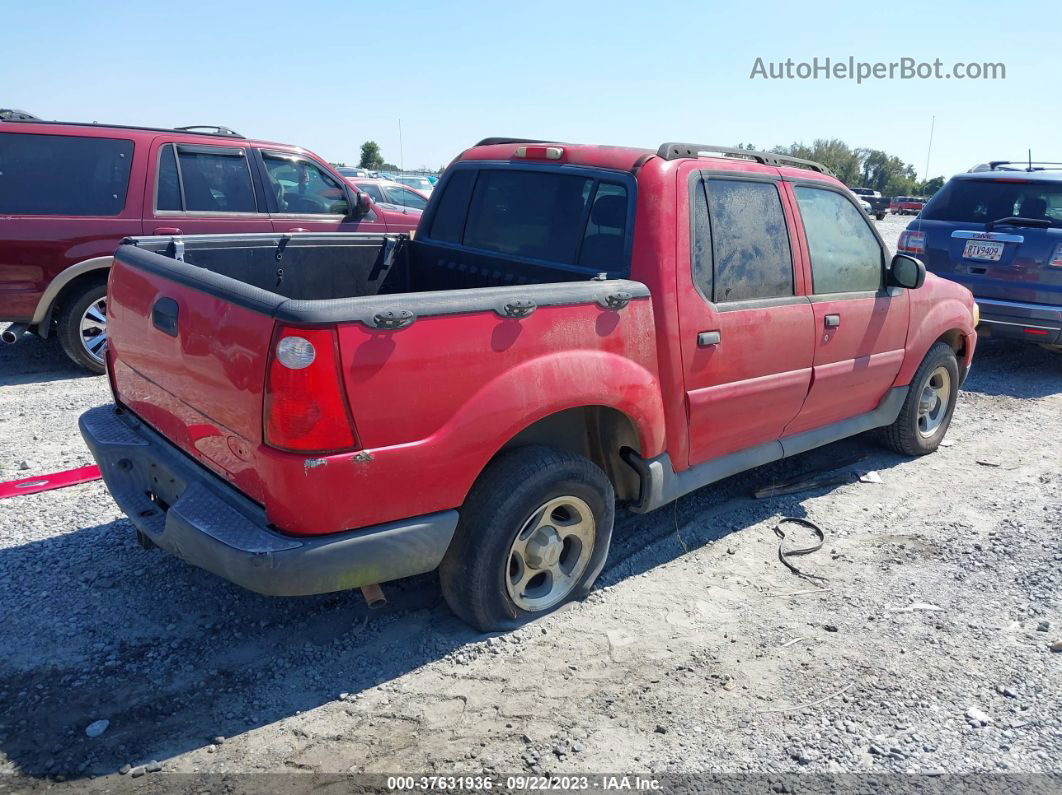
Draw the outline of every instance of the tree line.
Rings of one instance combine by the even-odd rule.
[[[925,181],[918,180],[916,168],[897,157],[880,150],[850,146],[841,140],[820,138],[813,141],[810,145],[801,142],[770,148],[771,152],[815,161],[821,163],[831,170],[837,178],[850,187],[863,187],[877,190],[884,196],[909,195],[930,196],[943,186],[945,180],[942,175]],[[738,149],[756,149],[752,144],[739,144]]]

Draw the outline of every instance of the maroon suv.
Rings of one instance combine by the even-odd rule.
[[[417,218],[380,209],[318,157],[299,147],[247,139],[224,127],[158,129],[42,121],[0,116],[0,320],[14,323],[3,332],[4,341],[15,342],[24,331],[58,337],[69,358],[86,368],[102,374],[107,335],[106,280],[114,249],[125,236],[307,231],[405,232],[416,226]]]

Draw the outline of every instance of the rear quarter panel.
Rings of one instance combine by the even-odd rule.
[[[304,470],[303,487],[315,493],[353,494],[353,499],[335,499],[336,513],[330,520],[340,527],[358,527],[459,506],[484,466],[512,437],[541,418],[572,407],[603,405],[617,409],[634,421],[643,455],[654,456],[664,449],[663,409],[657,377],[653,316],[649,298],[640,298],[617,312],[592,304],[541,307],[528,317],[517,320],[486,312],[419,318],[411,327],[395,332],[379,332],[358,323],[340,325],[339,336],[344,382],[363,449],[359,453],[331,456]],[[271,518],[281,526],[314,531],[278,510]]]

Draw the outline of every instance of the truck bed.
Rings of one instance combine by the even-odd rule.
[[[111,370],[117,402],[181,450],[265,507],[270,522],[292,534],[328,534],[457,506],[490,454],[484,439],[509,439],[538,416],[589,403],[608,382],[636,414],[646,402],[658,411],[653,314],[645,284],[581,271],[430,248],[396,236],[333,233],[289,235],[274,234],[130,239],[116,251],[108,300]],[[275,336],[284,328],[330,329],[342,388],[357,435],[359,453],[301,455],[270,447],[263,433],[264,389]],[[298,494],[343,491],[356,483],[379,500],[326,502],[308,518]],[[422,477],[432,471],[447,471],[447,477]],[[406,488],[405,470],[417,488]],[[402,493],[377,494],[381,488]]]

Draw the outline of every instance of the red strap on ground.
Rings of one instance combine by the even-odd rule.
[[[0,482],[0,499],[27,494],[31,494],[66,487],[99,479],[101,475],[99,468],[94,464],[65,471],[12,481]]]

